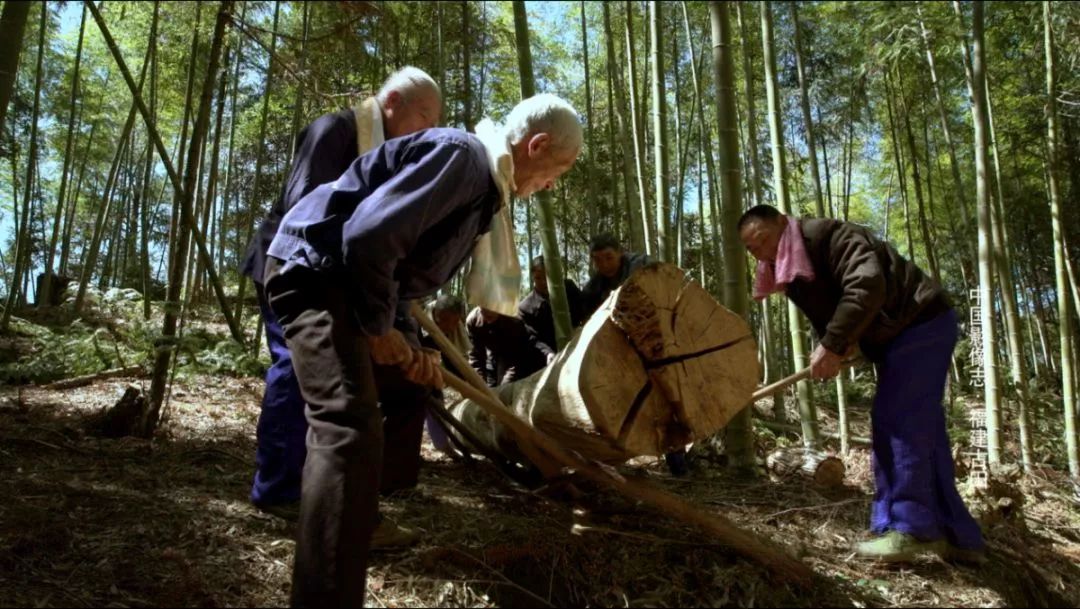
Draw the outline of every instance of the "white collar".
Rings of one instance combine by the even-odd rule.
[[[476,125],[476,135],[484,146],[488,156],[490,172],[499,190],[503,206],[508,207],[511,194],[517,189],[514,180],[514,168],[511,150],[504,131],[490,119],[484,119]]]
[[[372,98],[374,102],[372,106],[371,150],[385,142],[385,134],[383,122],[383,116],[381,106],[376,98]]]

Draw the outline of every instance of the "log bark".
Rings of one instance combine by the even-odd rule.
[[[656,262],[637,271],[596,312],[549,367],[525,379],[497,388],[499,398],[513,413],[585,458],[617,464],[638,455],[659,455],[714,434],[750,403],[760,371],[752,331],[743,319],[718,304],[697,282],[673,265]],[[488,415],[480,405],[467,399],[451,408],[451,412],[490,448],[519,461],[523,456],[508,429]]]
[[[96,381],[120,377],[141,375],[145,372],[141,365],[130,366],[112,369],[93,374],[70,378],[61,380],[42,386],[43,389],[52,390],[64,390],[89,385]]]
[[[769,454],[766,460],[766,465],[770,473],[782,478],[792,476],[797,476],[809,479],[816,485],[827,488],[831,488],[844,485],[845,467],[843,461],[836,457],[821,451],[799,447],[788,447],[779,449]]]

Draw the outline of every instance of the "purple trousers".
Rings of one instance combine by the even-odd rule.
[[[957,547],[968,549],[981,549],[985,545],[979,527],[968,511],[956,489],[953,464],[942,402],[952,353],[958,337],[956,314],[951,310],[927,322],[907,328],[889,344],[881,361],[876,364],[879,381],[872,409],[873,465],[876,489],[871,514],[871,529],[875,534],[895,529],[924,541],[945,539]]]

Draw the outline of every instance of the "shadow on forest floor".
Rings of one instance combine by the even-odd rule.
[[[981,570],[951,566],[933,557],[902,568],[877,567],[852,560],[848,547],[864,535],[869,502],[867,453],[858,450],[849,457],[848,487],[826,493],[796,481],[741,480],[713,472],[699,472],[687,479],[671,479],[658,462],[636,468],[636,473],[786,547],[819,574],[810,590],[794,589],[699,533],[610,493],[591,491],[576,505],[540,497],[510,485],[482,462],[471,467],[436,454],[426,442],[420,486],[383,501],[385,513],[426,533],[419,546],[404,552],[373,555],[369,577],[370,603],[385,606],[675,606],[878,606],[897,605],[1034,606],[1080,605],[1077,581],[1080,538],[1074,532],[1078,510],[1053,484],[1029,485],[1023,520],[1015,515],[987,528],[993,560]],[[29,388],[0,397],[0,571],[0,596],[7,605],[66,606],[258,606],[286,604],[293,548],[290,525],[254,510],[248,502],[260,384],[257,380],[194,375],[176,384],[168,423],[158,440],[101,439],[86,433],[86,419],[118,398],[126,382],[108,381],[62,393]]]

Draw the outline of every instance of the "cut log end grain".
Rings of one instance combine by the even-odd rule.
[[[500,398],[520,417],[586,457],[605,462],[621,462],[640,455],[659,455],[718,432],[747,404],[760,376],[756,346],[747,322],[722,306],[675,265],[656,263],[637,270],[582,327],[552,365],[530,377],[499,389]],[[452,409],[455,415],[505,453],[507,433],[467,401]]]

